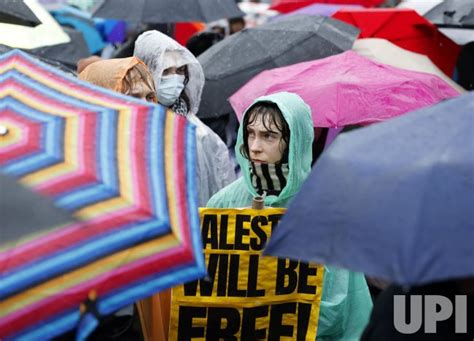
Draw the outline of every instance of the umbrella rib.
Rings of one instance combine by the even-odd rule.
[[[311,39],[312,37],[313,39],[313,35],[311,35],[297,42],[293,45],[288,47],[288,48],[284,50],[282,54],[297,45],[302,44],[306,41]],[[283,65],[279,65],[275,64],[276,65],[279,67],[286,66],[290,66],[287,64]],[[271,58],[273,62],[274,60],[274,58],[270,56],[270,60]],[[327,41],[329,41],[328,40],[320,36],[319,36]]]
[[[392,25],[391,23],[393,20],[396,14],[392,13],[389,18],[388,20],[387,20],[374,31],[374,36],[373,34],[374,38],[383,28],[387,27],[388,24]]]
[[[207,21],[207,17],[205,15],[202,4],[201,0],[194,0],[198,2],[198,6],[200,14],[201,14],[201,19],[202,17],[203,21]]]
[[[342,50],[340,51],[342,52],[345,50],[341,48],[330,40],[329,40],[325,37],[323,35],[319,35],[317,36],[334,46],[335,46]],[[307,40],[311,39],[314,36],[310,36],[310,37],[304,39],[300,42],[298,43],[303,43]],[[319,26],[315,33],[319,32],[322,26]]]
[[[252,36],[250,36],[261,48],[261,49],[267,53],[267,55],[262,61],[260,64],[266,63],[268,61],[274,62],[274,59],[272,55],[268,52],[266,51],[268,50],[265,45],[260,42],[260,41],[256,39]]]
[[[147,0],[141,0],[142,5],[143,3],[141,12],[140,17],[143,21],[143,19],[145,16],[145,9]]]
[[[262,59],[260,63],[256,64],[251,64],[250,67],[253,67],[269,62],[273,62],[273,63],[276,67],[280,67],[274,62],[274,58],[270,55],[268,55],[263,59]],[[235,75],[235,74],[244,71],[242,70],[247,70],[250,66],[246,66],[246,67],[228,74],[224,73],[222,78],[229,77]],[[250,34],[249,39],[253,40],[257,45],[261,47],[264,52],[268,49]],[[266,70],[262,70],[260,71],[264,71]]]
[[[413,232],[412,236],[410,245],[408,249],[409,253],[406,258],[406,262],[403,262],[403,264],[410,264],[410,260],[413,259],[415,252],[416,247],[415,243],[418,239],[418,235],[422,232],[417,230],[422,226],[421,221],[421,212],[425,199],[427,192],[423,191],[418,201],[418,215],[416,219],[412,220],[413,224],[412,228],[408,230]],[[422,178],[424,182],[424,186],[420,187],[425,188],[430,184],[432,172],[430,170],[429,174],[425,174]],[[410,279],[411,283],[415,278],[407,275],[410,273],[409,269],[401,269],[405,272],[403,275]],[[422,274],[414,273],[415,277],[416,277]]]
[[[323,39],[327,42],[334,46],[338,47],[341,51],[342,53],[345,49],[346,48],[341,48],[340,46],[336,44],[332,41],[327,39],[327,38],[322,35],[319,35],[317,36]],[[328,20],[326,17],[324,21],[323,21],[315,32],[315,33],[319,32],[322,28],[324,23],[331,20]],[[340,30],[336,28],[338,27],[331,26],[331,28],[335,29],[340,32]],[[306,39],[303,40],[303,42],[313,37],[311,36]],[[352,41],[352,43],[351,47],[352,46],[355,38],[350,40]]]

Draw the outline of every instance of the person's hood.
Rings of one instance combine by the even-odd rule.
[[[130,57],[128,58],[107,59],[95,61],[87,66],[78,76],[79,79],[87,81],[94,84],[121,93],[123,81],[129,70],[139,63],[143,64],[142,61],[135,57]]]
[[[195,114],[198,112],[201,96],[205,80],[202,68],[198,61],[190,51],[168,36],[158,31],[146,31],[138,37],[135,43],[134,55],[144,61],[150,71],[153,75],[153,79],[155,83],[155,87],[158,91],[160,84],[160,80],[164,69],[173,66],[180,67],[184,65],[188,65],[189,80],[184,90],[190,102],[189,114]]]
[[[289,126],[291,135],[290,138],[288,159],[289,171],[286,185],[282,191],[278,196],[268,196],[265,200],[265,204],[270,206],[275,203],[283,202],[294,195],[299,189],[311,170],[312,152],[312,145],[314,133],[310,107],[297,95],[293,93],[283,92],[275,94],[259,97],[246,109],[242,123],[250,108],[255,104],[259,102],[271,102],[276,104],[279,108]],[[256,191],[252,185],[250,173],[250,161],[241,154],[240,147],[243,143],[243,124],[239,129],[235,150],[237,160],[240,166],[249,191],[254,196],[258,195]]]

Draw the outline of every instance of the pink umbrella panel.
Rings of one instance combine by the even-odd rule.
[[[349,125],[364,125],[386,120],[420,108],[432,105],[445,99],[460,95],[457,91],[440,78],[431,74],[405,70],[372,61],[352,51],[348,51],[331,57],[264,71],[257,75],[231,96],[229,100],[240,121],[244,112],[257,97],[283,91],[293,92],[301,96],[311,108],[314,127],[327,127],[336,128]]]

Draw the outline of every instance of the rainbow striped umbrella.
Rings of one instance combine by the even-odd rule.
[[[156,105],[152,105],[77,80],[19,51],[13,51],[0,56],[0,172],[13,176],[22,184],[53,199],[56,205],[71,212],[76,221],[69,224],[31,231],[14,240],[0,239],[0,340],[21,338],[35,340],[46,339],[78,327],[79,338],[83,338],[95,327],[98,317],[109,314],[126,305],[164,289],[203,276],[205,272],[200,236],[195,177],[195,127],[183,118]]]

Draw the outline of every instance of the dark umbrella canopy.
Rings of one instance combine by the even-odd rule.
[[[19,0],[0,0],[0,23],[4,23],[20,25],[29,26],[35,26],[42,23],[41,22],[24,2]]]
[[[433,8],[423,16],[435,24],[440,27],[459,27],[474,28],[474,1],[470,0],[446,0]]]
[[[153,23],[167,23],[196,21],[209,22],[223,18],[240,17],[245,14],[239,9],[234,0],[150,0],[137,0],[133,1],[127,0],[108,0],[93,14],[98,17],[120,19],[134,22]]]
[[[202,118],[217,117],[232,112],[231,107],[227,99],[255,75],[265,70],[310,60],[318,59],[337,54],[350,49],[359,32],[356,28],[331,18],[307,15],[295,15],[284,20],[273,22],[254,28],[244,30],[216,44],[200,55],[198,59],[203,67],[206,80],[198,116]]]
[[[336,265],[404,285],[417,285],[454,278],[474,276],[474,212],[472,204],[474,200],[474,94],[470,93],[389,121],[340,135],[321,157],[272,236],[266,251],[272,255]]]
[[[461,21],[462,24],[467,26],[474,27],[474,7]]]
[[[40,57],[42,57],[59,62],[67,66],[67,67],[75,69],[77,61],[80,59],[90,56],[88,47],[82,33],[76,30],[67,28],[63,28],[66,33],[71,37],[71,41],[68,43],[41,47],[25,51]]]
[[[70,223],[74,220],[70,214],[54,205],[53,200],[33,192],[17,183],[15,179],[4,175],[0,173],[0,188],[1,192],[0,199],[0,205],[1,225],[0,234],[2,242],[17,241],[19,237],[33,232],[40,233],[57,226]]]
[[[73,76],[76,76],[76,73],[72,70],[76,70],[76,66],[72,67],[55,60],[52,60],[44,57],[40,57],[36,55],[33,54],[31,50],[22,50],[25,52],[34,56],[38,59],[45,63],[50,65],[60,70]],[[5,45],[0,44],[0,55],[8,52],[12,50],[14,49],[10,47]]]

